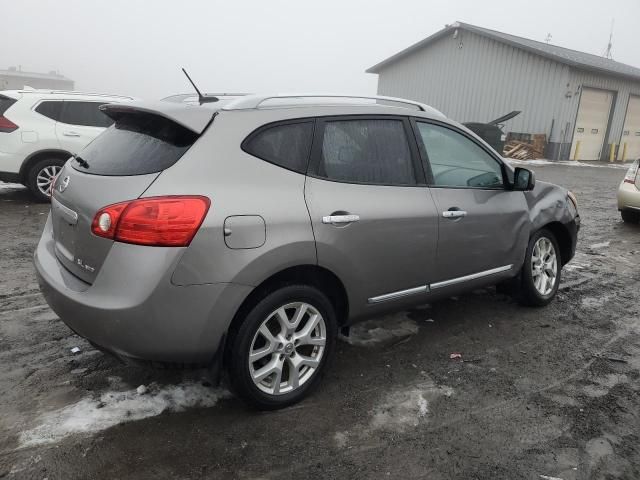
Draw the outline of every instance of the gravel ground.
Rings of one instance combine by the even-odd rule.
[[[81,478],[158,479],[216,478],[263,479],[309,478],[496,479],[640,479],[640,323],[638,298],[640,227],[622,224],[615,206],[615,191],[625,172],[620,168],[534,165],[538,178],[567,186],[578,195],[583,223],[576,257],[563,272],[563,281],[556,301],[542,309],[523,308],[491,288],[360,325],[349,340],[340,342],[334,365],[319,390],[302,404],[272,414],[249,411],[222,388],[211,387],[204,371],[183,372],[151,370],[125,365],[92,349],[88,343],[71,333],[47,307],[37,288],[31,258],[49,207],[33,203],[23,188],[0,183],[0,268],[4,275],[0,287],[0,443],[0,479],[70,479]],[[452,352],[461,353],[464,361],[449,359]]]

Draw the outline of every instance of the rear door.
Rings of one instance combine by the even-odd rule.
[[[424,181],[424,173],[419,163],[416,147],[411,136],[410,124],[407,118],[390,116],[346,116],[319,119],[317,123],[312,152],[312,164],[305,188],[305,196],[311,219],[317,246],[318,263],[339,274],[350,296],[351,313],[356,316],[368,306],[385,305],[416,301],[425,295],[433,273],[437,235],[437,212]]]
[[[507,274],[520,267],[526,249],[529,232],[528,209],[523,192],[508,190],[504,169],[500,161],[467,133],[447,125],[416,120],[415,126],[420,148],[427,163],[428,181],[438,210],[439,228],[436,277],[431,289],[462,284],[467,281],[469,276],[480,278]]]
[[[62,147],[73,154],[77,153],[114,122],[114,121],[98,108],[107,102],[84,101],[66,100],[62,102],[62,107],[56,129],[56,135]]]
[[[168,119],[153,114],[131,111],[127,113],[117,113],[115,125],[111,127],[88,146],[80,151],[77,157],[66,164],[55,182],[52,192],[52,205],[51,212],[57,258],[67,269],[86,282],[93,283],[112,245],[112,240],[94,235],[91,231],[92,222],[97,211],[106,206],[140,197],[162,171],[176,163],[198,138],[198,134]]]

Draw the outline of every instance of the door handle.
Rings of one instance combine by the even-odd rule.
[[[467,214],[467,212],[462,210],[448,210],[441,213],[444,218],[453,219],[465,217]]]
[[[78,133],[74,131],[64,131],[63,134],[64,136],[75,137],[79,137],[82,136]]]
[[[342,215],[335,215],[325,216],[321,219],[323,224],[346,224],[356,222],[360,220],[359,215],[349,214]]]

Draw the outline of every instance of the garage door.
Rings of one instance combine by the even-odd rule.
[[[620,147],[622,152],[624,152],[624,146],[626,142],[626,151],[625,160],[636,159],[640,158],[640,97],[636,96],[631,96],[629,100],[628,108],[626,113],[625,122],[623,130],[623,134]],[[622,153],[619,154],[619,159],[622,160]]]
[[[601,157],[602,149],[604,145],[613,97],[613,92],[593,89],[583,88],[581,96],[573,139],[570,158],[578,160],[599,160]],[[579,144],[579,148],[576,156],[576,150]]]

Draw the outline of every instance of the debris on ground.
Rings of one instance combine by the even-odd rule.
[[[144,385],[139,385],[136,390],[139,395],[143,395],[147,393],[148,392],[148,388]]]
[[[455,352],[450,354],[450,359],[462,359],[462,354],[460,353]]]
[[[78,347],[72,347],[74,348],[70,348],[72,349],[70,350],[72,354],[77,354],[81,352],[81,349]]]
[[[512,140],[507,143],[504,148],[504,156],[508,158],[512,158],[520,160],[530,160],[543,158],[544,154],[542,151],[538,150],[531,144],[522,141]]]
[[[627,363],[629,362],[625,359],[621,357],[613,355],[595,354],[591,355],[595,358],[597,358],[607,360],[614,362],[623,363]]]

